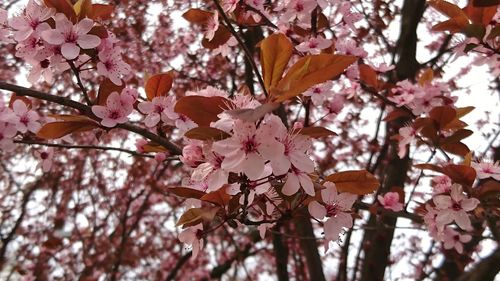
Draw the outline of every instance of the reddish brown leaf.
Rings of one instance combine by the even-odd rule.
[[[407,111],[400,109],[396,108],[390,112],[384,117],[383,121],[389,122],[397,119],[400,118],[410,117],[409,111],[408,113]]]
[[[91,18],[92,12],[92,5],[91,0],[78,0],[73,6],[73,8],[78,18],[78,20],[80,20],[86,17],[87,17]]]
[[[212,203],[218,205],[222,206],[226,206],[228,204],[232,197],[225,192],[225,188],[222,187],[216,191],[206,194],[200,198],[200,200]]]
[[[203,197],[206,193],[199,190],[194,189],[185,187],[171,187],[166,190],[170,192],[171,192],[180,197],[187,198],[192,198],[199,199]]]
[[[326,137],[330,136],[337,135],[336,133],[330,130],[323,127],[307,127],[300,129],[298,132],[299,134],[308,136],[312,138],[317,138]]]
[[[335,173],[326,177],[325,180],[331,182],[335,183],[336,187],[339,192],[347,192],[359,195],[363,195],[371,193],[377,189],[380,185],[378,181],[372,174],[365,170],[359,170],[355,171],[347,171]]]
[[[420,169],[422,169],[431,170],[436,172],[443,173],[444,173],[443,168],[439,166],[432,164],[425,163],[421,164],[417,164],[413,166]]]
[[[231,102],[227,99],[222,97],[216,96],[211,97],[197,96],[186,96],[179,99],[174,107],[174,111],[177,113],[182,114],[188,117],[200,126],[204,126],[208,127],[210,123],[218,120],[217,115],[227,109],[231,108]]]
[[[125,83],[120,86],[115,85],[112,81],[107,78],[100,84],[98,92],[97,104],[100,105],[105,106],[108,96],[113,92],[121,93],[125,86]]]
[[[427,68],[420,76],[418,80],[418,83],[422,86],[429,83],[433,80],[434,76],[434,73],[432,69],[431,68]]]
[[[211,127],[207,127],[203,126],[205,127],[197,127],[190,130],[185,133],[184,136],[191,139],[195,139],[205,141],[209,140],[216,141],[224,139],[230,137],[231,135],[219,129]]]
[[[284,101],[295,97],[302,93],[306,90],[315,85],[333,79],[343,73],[345,69],[357,60],[355,56],[320,54],[318,55],[309,55],[300,59],[290,68],[284,77],[278,84],[275,90],[271,93],[277,102]]]
[[[176,226],[184,225],[182,227],[186,227],[195,225],[203,221],[211,221],[215,216],[215,215],[219,209],[219,207],[211,208],[204,207],[202,208],[192,208],[188,210],[181,216],[176,224]]]
[[[206,24],[208,20],[212,17],[213,17],[213,13],[199,9],[195,8],[191,8],[193,9],[190,9],[182,15],[182,17],[191,23],[196,24],[202,25]]]
[[[47,7],[53,8],[58,12],[65,14],[67,18],[74,22],[76,21],[77,17],[77,16],[70,1],[68,0],[44,0],[44,4],[45,3]]]
[[[94,121],[85,117],[78,118],[78,116],[73,116],[73,121],[59,121],[47,123],[43,125],[41,129],[37,133],[37,137],[44,139],[57,139],[65,136],[71,133],[89,131],[100,126]]]
[[[464,139],[473,134],[474,133],[470,130],[464,129],[460,129],[456,131],[450,136],[445,138],[441,141],[441,144],[445,144],[456,143]]]
[[[374,70],[368,65],[364,64],[360,64],[359,66],[360,78],[363,83],[375,89],[378,89],[379,85],[378,80],[378,76],[375,70]]]
[[[467,18],[461,17],[455,17],[443,22],[437,24],[433,26],[431,30],[434,31],[449,31],[453,33],[457,33],[462,31],[468,24],[468,22]]]
[[[202,46],[208,49],[212,50],[217,48],[223,45],[230,39],[231,35],[231,34],[224,25],[220,25],[218,29],[216,31],[212,40],[208,40],[207,38],[203,38],[202,43],[201,41]]]
[[[452,143],[446,143],[442,145],[441,144],[441,148],[447,152],[464,157],[466,155],[470,152],[470,150],[466,145],[461,142],[456,142]]]
[[[429,3],[428,4],[443,14],[449,17],[449,18],[458,17],[466,17],[466,14],[456,5],[443,0],[431,0],[427,2]]]
[[[476,177],[476,171],[471,167],[464,165],[459,165],[451,164],[446,166],[443,169],[444,174],[448,175],[451,178],[453,182],[461,184],[467,187],[473,186],[472,185]]]
[[[473,0],[473,5],[477,7],[484,7],[500,5],[500,0]]]
[[[146,82],[145,87],[146,94],[149,101],[156,97],[166,96],[169,90],[171,89],[173,81],[173,77],[172,73],[162,73],[151,76]]]
[[[115,8],[113,5],[99,4],[92,4],[92,13],[91,18],[95,20],[101,19],[102,20],[106,20],[111,18]]]
[[[455,109],[449,106],[440,106],[432,109],[429,114],[431,119],[435,120],[441,130],[443,128],[455,119],[457,114]]]
[[[263,77],[265,88],[269,91],[271,87],[277,85],[282,76],[284,71],[293,52],[293,45],[285,35],[281,33],[275,33],[264,39],[260,44],[260,61],[261,61]]]

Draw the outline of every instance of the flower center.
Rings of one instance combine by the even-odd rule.
[[[455,202],[454,202],[452,206],[452,209],[456,211],[458,211],[462,209],[459,203]]]
[[[29,122],[29,118],[25,115],[20,118],[20,122],[24,124],[25,125],[27,125]]]
[[[40,154],[40,158],[44,160],[48,158],[49,154],[47,152],[43,152]]]
[[[112,119],[117,119],[121,116],[120,115],[119,111],[113,110],[115,111],[111,111],[109,115],[109,118]]]
[[[253,153],[257,151],[258,144],[256,142],[253,136],[252,137],[246,140],[243,144],[243,148],[245,153],[250,154],[248,153]]]
[[[77,34],[73,33],[75,32],[71,32],[66,35],[66,42],[69,43],[74,43],[76,42],[78,38]]]
[[[340,210],[337,204],[332,204],[334,205],[327,205],[326,208],[326,216],[328,217],[332,217],[337,215],[338,214]]]

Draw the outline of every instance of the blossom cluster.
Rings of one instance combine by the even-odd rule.
[[[392,90],[394,95],[387,98],[399,106],[406,106],[412,110],[413,114],[418,115],[428,113],[432,108],[443,105],[452,105],[457,99],[457,97],[452,97],[447,85],[443,83],[439,83],[435,82],[431,83],[426,83],[422,85],[413,83],[407,80],[396,83],[397,86]]]
[[[468,232],[473,230],[471,219],[472,211],[481,203],[478,199],[466,195],[461,184],[453,183],[451,178],[446,175],[434,176],[432,180],[433,194],[432,200],[425,205],[426,212],[424,216],[424,221],[432,238],[442,242],[445,249],[454,249],[459,253],[463,253],[463,244],[468,242],[473,238]],[[471,166],[476,172],[477,179],[482,180],[492,179],[499,180],[500,176],[500,168],[498,163],[480,162],[472,162]]]
[[[103,27],[90,18],[84,18],[74,24],[65,14],[57,13],[54,9],[38,3],[34,0],[30,0],[22,12],[9,18],[5,10],[0,10],[0,42],[16,44],[16,56],[28,62],[31,67],[28,82],[35,83],[41,79],[49,83],[54,82],[54,76],[74,66],[80,69],[92,60],[93,54],[92,50],[97,51],[97,73],[108,78],[117,85],[121,85],[124,77],[130,73],[130,67],[122,60],[120,48],[116,45],[117,41],[111,33],[98,31]]]
[[[0,150],[9,151],[14,148],[13,138],[19,133],[23,134],[28,132],[35,133],[41,128],[40,117],[35,111],[30,109],[28,105],[22,99],[17,99],[12,104],[12,108],[6,106],[0,102]]]

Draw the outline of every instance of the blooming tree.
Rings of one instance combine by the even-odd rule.
[[[468,122],[471,111],[484,113],[484,109],[467,106],[467,88],[458,84],[474,71],[491,83],[490,92],[498,94],[500,67],[500,14],[498,1],[480,0],[329,1],[317,0],[112,1],[70,0],[14,0],[0,3],[0,142],[0,224],[0,277],[7,280],[199,280],[217,279],[338,280],[386,280],[395,276],[412,280],[493,280],[500,269],[500,185],[498,109]],[[467,137],[477,136],[484,145],[468,145]],[[475,98],[484,99],[489,93],[474,93]],[[468,65],[456,73],[461,59]]]

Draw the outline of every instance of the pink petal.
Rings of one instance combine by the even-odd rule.
[[[310,214],[315,218],[320,220],[324,218],[326,214],[326,210],[325,207],[316,201],[313,201],[308,204],[308,209]]]
[[[471,199],[462,199],[464,200],[460,201],[460,204],[463,210],[467,211],[471,211],[475,209],[480,202],[478,199],[474,198],[469,198]]]
[[[252,153],[247,155],[246,159],[241,163],[240,167],[242,172],[244,172],[250,180],[253,180],[257,179],[261,177],[264,170],[265,161],[264,160],[261,156],[256,153]]]
[[[61,47],[61,52],[64,57],[69,60],[71,60],[77,58],[80,52],[80,48],[74,43],[64,43]]]
[[[108,111],[106,107],[97,105],[93,106],[92,106],[91,110],[96,116],[102,119],[106,116],[107,116]]]
[[[311,179],[307,174],[303,173],[302,172],[299,176],[299,180],[301,185],[303,189],[308,195],[313,196],[315,195],[314,187],[313,183]]]
[[[117,123],[116,120],[107,118],[104,118],[101,122],[102,125],[106,127],[112,127],[116,126]]]
[[[299,178],[294,174],[296,173],[288,173],[286,182],[285,183],[282,189],[282,193],[285,195],[290,196],[294,194],[299,190],[300,186]]]
[[[91,49],[96,47],[100,45],[101,39],[97,36],[96,35],[84,34],[85,35],[80,35],[77,41],[78,44],[81,48],[86,49]]]
[[[452,205],[452,201],[450,196],[444,195],[438,195],[433,198],[433,201],[438,209],[447,209],[451,207]]]
[[[19,115],[24,115],[28,110],[26,105],[23,101],[19,100],[16,100],[13,104],[13,110],[16,115],[21,116]]]
[[[41,37],[46,41],[51,44],[55,45],[59,45],[63,43],[64,43],[65,40],[63,34],[60,32],[56,30],[46,30],[41,33]]]
[[[92,20],[88,18],[83,18],[76,26],[76,31],[79,36],[84,35],[88,33],[92,28],[94,24],[93,20]]]

